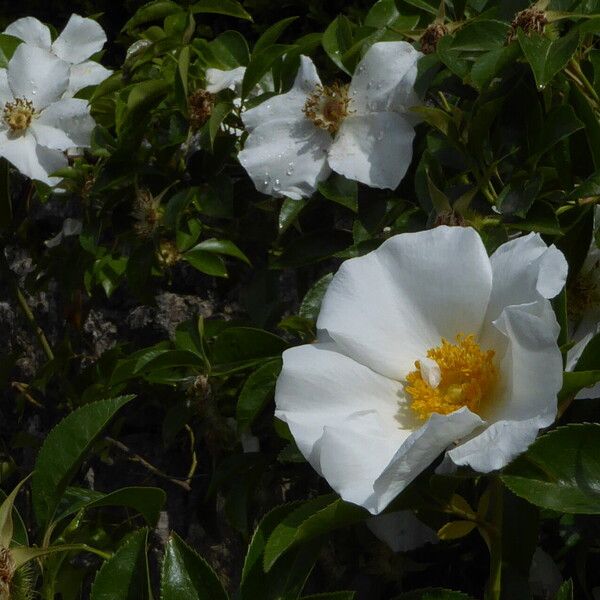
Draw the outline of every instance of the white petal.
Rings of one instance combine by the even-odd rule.
[[[246,69],[245,67],[238,67],[234,69],[226,71],[214,68],[208,68],[206,71],[206,90],[211,93],[217,93],[225,89],[237,90],[238,92],[241,90],[241,86]]]
[[[386,376],[402,381],[414,367],[414,361],[426,356],[427,350],[440,344],[442,337],[454,341],[458,333],[477,334],[481,328],[492,285],[491,267],[483,244],[475,229],[443,226],[427,231],[397,235],[384,242],[375,252],[344,262],[330,284],[323,301],[317,325],[328,333],[345,354]]]
[[[301,64],[293,85],[290,91],[285,94],[275,96],[263,102],[259,105],[242,113],[242,119],[246,127],[250,131],[260,125],[274,120],[297,121],[305,118],[302,110],[308,97],[321,82],[317,74],[315,66],[310,58],[301,55]]]
[[[91,19],[72,14],[67,24],[61,33],[52,45],[53,52],[60,58],[69,63],[76,64],[84,61],[97,52],[101,50],[107,39],[105,32],[97,22]]]
[[[51,34],[49,28],[37,19],[33,17],[24,17],[13,22],[5,29],[4,33],[11,35],[20,39],[31,45],[43,48],[49,50],[51,46]]]
[[[382,510],[424,470],[451,444],[469,434],[475,429],[481,426],[483,422],[480,418],[465,407],[448,415],[433,413],[424,425],[407,439],[397,452],[386,469],[377,479],[374,486],[374,494],[367,507],[372,513],[376,514]]]
[[[41,181],[49,185],[54,185],[59,182],[59,178],[49,177],[49,174],[67,165],[67,160],[61,152],[44,148],[38,145],[33,135],[27,133],[11,140],[6,131],[0,131],[0,155],[8,160],[25,176]]]
[[[412,143],[415,135],[413,127],[405,117],[399,114],[390,112],[382,112],[359,116],[348,116],[343,122],[329,153],[328,160],[332,169],[350,179],[355,180],[375,188],[395,189],[403,178],[412,160]]]
[[[12,102],[14,99],[12,92],[8,83],[8,75],[6,69],[0,69],[0,106],[3,107],[6,102]]]
[[[72,65],[70,72],[69,85],[65,96],[71,97],[80,90],[86,87],[100,84],[112,74],[112,71],[94,61],[85,61],[83,63]]]
[[[86,100],[71,98],[60,100],[48,106],[32,124],[31,128],[39,144],[53,149],[64,150],[75,146],[86,147],[90,145],[91,132],[96,124],[90,115],[89,106]]]
[[[490,258],[493,274],[493,285],[487,317],[490,322],[497,318],[506,306],[530,303],[542,298],[552,299],[560,292],[566,281],[568,266],[563,254],[553,245],[548,247],[538,234],[532,233],[501,245]]]
[[[351,108],[359,114],[392,110],[402,111],[420,103],[414,91],[414,85],[417,74],[417,63],[422,54],[414,49],[410,43],[401,42],[379,42],[371,46],[356,68],[350,87],[350,96],[352,100]]]
[[[21,44],[16,50],[8,65],[8,82],[15,98],[25,98],[32,101],[36,110],[41,110],[61,97],[67,88],[69,79],[69,65],[46,50],[25,44]]]
[[[252,131],[246,141],[244,150],[239,153],[238,158],[260,192],[279,197],[285,196],[295,199],[310,196],[316,191],[318,182],[325,180],[330,173],[326,158],[326,152],[332,140],[329,133],[316,127],[303,116],[302,120],[290,121],[280,120],[264,123]]]
[[[346,416],[366,411],[376,411],[389,426],[389,434],[394,436],[399,424],[396,419],[402,399],[401,384],[381,376],[337,351],[333,343],[318,343],[295,347],[284,352],[282,372],[277,382],[275,395],[276,409],[275,416],[287,422],[296,424],[291,426],[298,446],[305,456],[309,457],[317,440],[322,436],[324,427],[338,425]]]
[[[375,536],[386,543],[395,552],[404,552],[416,549],[428,543],[437,543],[439,539],[435,531],[426,525],[416,517],[412,511],[408,510],[403,510],[380,515],[371,518],[366,522],[367,526]]]
[[[490,420],[526,420],[538,417],[543,419],[544,426],[550,425],[555,418],[557,407],[557,394],[562,386],[562,357],[556,340],[560,329],[550,303],[546,299],[531,304],[507,307],[493,324],[508,342],[500,364],[499,375],[504,390],[497,402],[490,410],[488,416]]]
[[[544,425],[544,420],[534,418],[526,421],[499,421],[490,425],[481,434],[449,451],[447,454],[454,464],[463,466],[467,465],[479,472],[486,473],[502,468],[527,449],[537,436],[538,432]]]

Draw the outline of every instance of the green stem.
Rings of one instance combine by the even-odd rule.
[[[490,522],[487,533],[486,540],[490,555],[490,572],[486,600],[501,600],[502,594],[501,586],[502,582],[502,530],[503,508],[503,494],[502,483],[498,477],[494,477],[490,484]]]
[[[12,286],[19,305],[24,315],[35,334],[48,360],[52,361],[54,358],[54,354],[44,333],[40,326],[37,323],[24,295],[17,282],[13,280]]]

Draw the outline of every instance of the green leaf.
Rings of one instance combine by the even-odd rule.
[[[577,131],[583,128],[584,124],[578,119],[572,107],[568,103],[557,107],[550,112],[545,118],[542,134],[535,150],[536,153],[542,153],[547,151],[560,141],[568,137]]]
[[[593,336],[586,345],[577,362],[574,368],[574,371],[592,371],[600,369],[600,333]]]
[[[227,277],[228,273],[223,259],[219,256],[209,252],[198,250],[192,250],[183,254],[183,259],[199,271],[212,276],[223,277]]]
[[[573,600],[574,597],[573,592],[573,583],[571,579],[563,582],[554,600]]]
[[[232,104],[229,102],[219,102],[213,107],[208,123],[209,133],[211,148],[212,148],[221,125],[224,120],[232,111]]]
[[[323,47],[327,54],[336,65],[345,72],[350,75],[351,73],[344,63],[343,58],[347,51],[351,49],[353,42],[352,26],[348,18],[343,15],[339,15],[327,28],[323,34],[322,43]]]
[[[516,494],[537,506],[561,512],[581,514],[600,514],[600,424],[572,424],[555,430],[539,438],[528,450],[508,467],[502,477],[505,484]]]
[[[589,148],[594,164],[595,169],[600,169],[600,123],[596,117],[595,113],[588,100],[574,84],[571,88],[571,101],[578,117],[583,123],[585,127],[585,132]]]
[[[253,53],[250,61],[245,72],[242,84],[242,97],[246,98],[252,91],[262,78],[273,65],[274,62],[290,50],[290,46],[277,44]]]
[[[255,419],[262,411],[273,396],[276,381],[282,367],[282,362],[279,358],[266,363],[260,367],[250,375],[244,384],[240,393],[237,405],[236,415],[237,425],[239,430],[243,430],[249,428]]]
[[[524,54],[532,69],[538,87],[543,88],[550,82],[554,75],[563,69],[567,64],[576,50],[579,42],[579,34],[574,31],[554,41],[538,33],[525,34],[522,30],[518,30],[517,37]]]
[[[222,368],[228,368],[250,366],[254,363],[269,358],[277,358],[289,345],[281,338],[264,330],[247,327],[230,327],[217,336],[212,349],[211,360],[214,368],[218,365]]]
[[[355,213],[358,213],[358,186],[356,182],[345,178],[344,176],[334,173],[325,181],[318,184],[318,191],[326,198],[348,208]]]
[[[169,0],[157,0],[141,7],[125,25],[122,31],[128,31],[142,24],[163,19],[167,16],[173,14],[184,11],[176,2]]]
[[[470,596],[463,593],[440,588],[427,588],[425,589],[412,591],[400,595],[393,598],[393,600],[475,600]]]
[[[122,488],[111,493],[105,494],[82,488],[68,487],[64,495],[64,501],[68,502],[68,507],[56,517],[57,521],[84,509],[86,510],[109,506],[121,506],[133,509],[144,517],[149,526],[155,526],[166,499],[166,495],[163,489],[150,487],[130,487]]]
[[[53,517],[61,497],[68,484],[81,465],[91,447],[118,410],[133,399],[133,395],[102,400],[86,405],[76,410],[66,417],[48,434],[38,454],[32,481],[32,496],[34,511],[39,525],[47,525]]]
[[[324,276],[315,283],[306,294],[303,299],[299,309],[299,315],[304,318],[312,320],[316,322],[319,314],[323,298],[327,289],[333,278],[333,273],[329,273]]]
[[[452,44],[452,50],[487,51],[497,49],[504,46],[508,29],[507,24],[501,21],[480,19],[467,24],[459,29],[455,35]]]
[[[279,213],[278,224],[279,233],[281,234],[285,233],[296,220],[300,213],[307,204],[308,200],[294,200],[289,198],[285,198],[282,203],[281,208]]]
[[[288,515],[301,504],[297,502],[277,507],[268,513],[261,521],[255,531],[250,542],[244,563],[240,587],[240,600],[278,600],[298,597],[311,570],[318,556],[319,543],[309,543],[296,550],[292,550],[279,560],[268,573],[264,573],[262,560],[266,543],[272,531]]]
[[[201,0],[191,5],[190,10],[193,13],[212,13],[221,14],[247,20],[253,20],[250,15],[237,0]]]
[[[470,80],[478,90],[482,90],[490,84],[493,79],[509,66],[513,65],[520,54],[520,50],[518,44],[511,44],[509,45],[494,49],[479,56],[473,64],[470,74]]]
[[[267,29],[259,38],[253,48],[253,53],[260,52],[278,41],[279,38],[289,25],[298,19],[296,15],[279,21]]]
[[[179,54],[175,82],[176,95],[179,105],[183,111],[187,111],[188,101],[188,75],[190,63],[190,46],[186,45],[181,50]]]
[[[148,567],[146,552],[148,530],[144,528],[129,535],[111,558],[105,562],[97,574],[92,587],[90,600],[142,600],[150,598]]]
[[[362,508],[345,502],[332,494],[315,498],[305,502],[282,520],[275,528],[269,537],[264,554],[264,568],[268,572],[281,556],[295,546],[308,541],[338,528],[364,520],[368,513]]]
[[[23,41],[16,37],[10,35],[4,34],[0,34],[0,68],[6,69],[10,60],[16,49]]]
[[[207,562],[184,542],[178,535],[173,532],[166,546],[161,575],[161,600],[228,600],[228,596],[219,579]]]
[[[571,398],[585,388],[593,386],[600,382],[600,370],[591,370],[567,372],[563,373],[563,384],[558,396],[559,402],[568,398]]]
[[[21,488],[29,477],[28,476],[16,485],[10,494],[5,498],[0,506],[0,547],[7,548],[10,546],[13,539],[14,525],[13,515],[14,509],[14,503]]]
[[[246,256],[234,243],[229,240],[221,240],[214,238],[210,238],[198,244],[187,252],[201,251],[214,254],[225,255],[239,259],[249,265],[251,264],[249,260]]]

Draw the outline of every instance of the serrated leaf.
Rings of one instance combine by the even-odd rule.
[[[273,395],[275,387],[275,383],[282,367],[281,359],[271,360],[260,367],[250,375],[244,384],[240,393],[237,405],[236,414],[237,425],[239,430],[243,430],[248,428],[262,411]]]
[[[228,596],[219,579],[213,570],[205,560],[191,548],[177,535],[177,534],[172,533],[166,546],[161,575],[161,600],[228,600]]]
[[[63,493],[71,479],[81,465],[91,447],[118,410],[133,399],[132,395],[98,401],[81,407],[63,419],[47,436],[38,454],[32,481],[32,496],[34,511],[39,525],[48,524],[53,516]]]
[[[508,467],[502,477],[505,484],[517,495],[537,506],[561,512],[581,514],[600,514],[600,433],[600,424],[573,424],[555,430],[541,437],[521,456]]]
[[[148,568],[146,550],[148,530],[144,528],[129,535],[110,559],[106,561],[98,572],[92,586],[90,600],[143,600],[150,597],[148,581]]]
[[[264,568],[268,572],[282,555],[298,544],[303,543],[340,527],[349,525],[365,519],[367,515],[366,511],[360,507],[345,502],[332,494],[308,500],[286,517],[272,532],[265,547],[264,558]]]

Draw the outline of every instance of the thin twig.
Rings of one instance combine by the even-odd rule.
[[[119,441],[107,436],[104,439],[110,444],[119,449],[128,455],[132,461],[140,463],[145,468],[152,473],[157,476],[167,480],[189,492],[191,491],[191,487],[188,481],[184,481],[179,478],[173,477],[166,474],[130,449],[126,445]]]

